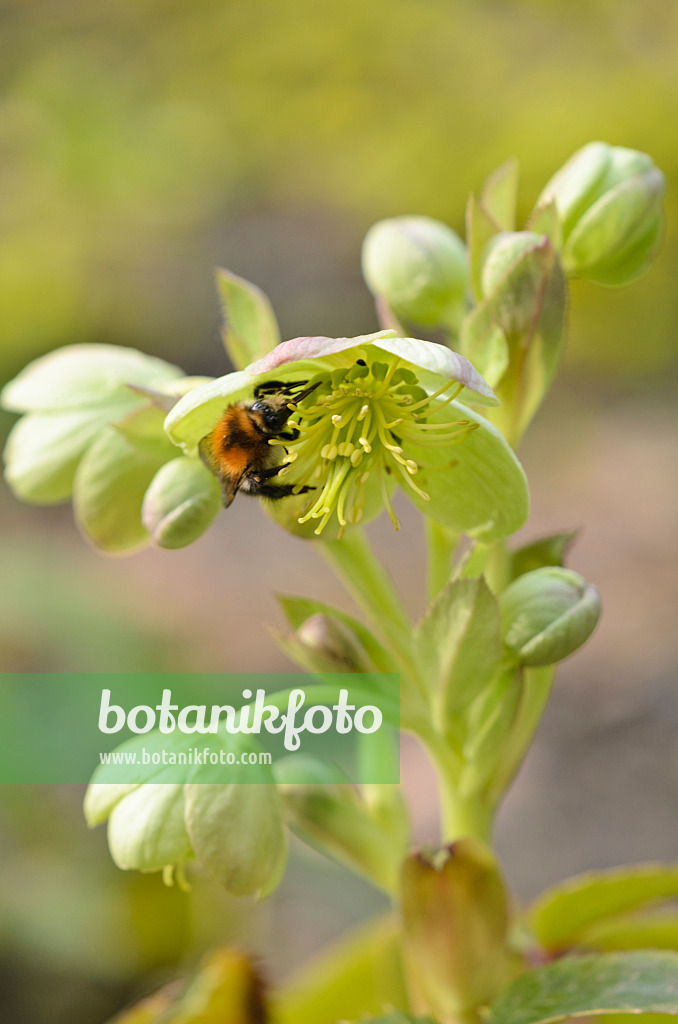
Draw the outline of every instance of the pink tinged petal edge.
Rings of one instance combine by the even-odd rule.
[[[289,363],[332,356],[351,349],[372,345],[445,379],[456,380],[466,388],[496,402],[496,396],[485,380],[465,357],[440,344],[417,339],[397,338],[392,330],[379,333],[351,338],[301,337],[282,342],[261,359],[249,365],[245,372],[253,376],[268,374]]]

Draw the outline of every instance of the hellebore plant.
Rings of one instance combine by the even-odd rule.
[[[7,480],[19,498],[44,504],[72,499],[82,532],[103,550],[125,553],[146,544],[173,549],[193,542],[209,527],[221,505],[219,481],[200,454],[227,407],[250,399],[262,384],[298,385],[305,397],[290,404],[287,435],[269,441],[277,451],[275,480],[292,488],[284,500],[261,503],[282,527],[319,547],[363,612],[361,620],[311,599],[284,595],[280,600],[291,631],[277,638],[286,654],[307,672],[400,673],[400,727],[418,738],[432,758],[439,779],[441,836],[439,847],[411,852],[409,816],[398,785],[353,784],[329,764],[308,757],[308,784],[294,782],[283,759],[262,784],[107,785],[94,778],[84,808],[91,825],[108,820],[110,850],[119,867],[159,872],[182,883],[194,863],[236,895],[269,894],[283,875],[286,856],[285,828],[372,881],[394,900],[395,915],[378,921],[266,1004],[250,964],[236,953],[213,956],[182,996],[161,993],[118,1021],[271,1021],[310,1024],[372,1018],[390,1024],[419,1020],[455,1024],[536,1024],[595,1014],[678,1013],[678,916],[664,914],[655,922],[647,906],[678,897],[678,868],[655,864],[584,876],[558,886],[522,913],[509,897],[490,844],[495,810],[525,756],[550,693],[556,665],[590,639],[601,613],[597,589],[562,563],[574,534],[562,533],[516,548],[506,542],[528,519],[528,483],[514,451],[556,375],[562,357],[570,276],[610,286],[629,283],[648,267],[661,240],[663,177],[645,154],[593,142],[574,156],[545,187],[523,231],[516,227],[517,166],[512,161],[497,170],[468,205],[466,243],[444,224],[426,217],[393,218],[373,226],[365,239],[362,270],[375,299],[381,331],[355,338],[304,337],[282,342],[270,304],[260,289],[223,270],[217,278],[225,318],[224,341],[235,370],[215,380],[194,379],[158,359],[105,346],[72,346],[32,363],[3,392],[4,407],[23,413],[6,448]],[[421,511],[427,538],[429,607],[414,625],[361,528],[385,510],[397,530],[393,500],[397,488]]]

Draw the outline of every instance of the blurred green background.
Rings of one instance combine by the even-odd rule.
[[[662,254],[647,278],[618,293],[581,285],[573,287],[570,344],[563,376],[522,451],[535,495],[529,534],[586,524],[571,564],[601,586],[607,614],[597,637],[582,655],[566,666],[539,739],[499,821],[499,848],[516,891],[525,897],[570,872],[617,862],[678,856],[676,721],[678,454],[675,400],[678,311],[678,6],[656,0],[345,0],[339,5],[300,0],[98,0],[33,0],[0,6],[0,383],[40,353],[77,340],[132,345],[179,363],[188,373],[220,374],[228,368],[220,345],[213,268],[220,264],[261,285],[273,300],[285,338],[301,334],[350,335],[374,330],[376,319],[359,271],[360,240],[374,219],[401,213],[430,214],[462,231],[465,196],[498,164],[514,154],[521,163],[520,209],[526,216],[546,179],[577,148],[593,138],[648,151],[668,176],[667,235]],[[97,1024],[134,996],[175,974],[209,945],[240,935],[265,957],[268,973],[279,978],[319,944],[381,904],[364,885],[300,852],[277,900],[253,911],[198,882],[192,897],[164,889],[158,878],[127,877],[110,865],[103,833],[86,834],[78,790],[7,789],[2,794],[0,825],[0,1018],[14,1024]],[[283,535],[251,504],[239,501],[198,544],[183,552],[150,552],[124,561],[99,557],[78,537],[68,509],[36,509],[19,505],[2,487],[0,670],[271,670],[288,668],[266,631],[279,621],[272,590],[303,592],[346,604],[310,546]],[[422,609],[422,540],[408,510],[397,538],[381,522],[373,531],[415,611]],[[435,835],[431,776],[415,749],[405,746],[405,771],[416,798],[418,835]]]

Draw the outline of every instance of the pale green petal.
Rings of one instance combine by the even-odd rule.
[[[89,827],[93,827],[106,821],[114,808],[124,797],[138,788],[138,784],[130,783],[93,783],[88,786],[84,801],[84,814]]]
[[[281,859],[285,850],[285,838],[280,801],[274,784],[189,784],[185,786],[186,822],[196,859],[214,880],[236,895],[251,895],[267,886],[271,879],[280,875]]]
[[[301,338],[282,343],[266,356],[243,371],[234,372],[193,389],[180,400],[169,413],[165,422],[165,429],[174,443],[185,448],[188,454],[194,454],[201,439],[211,431],[227,406],[251,397],[256,384],[271,378],[283,381],[307,379],[322,371],[351,366],[357,357],[358,350],[370,345],[398,358],[416,372],[422,386],[430,393],[440,388],[446,380],[457,380],[473,390],[473,402],[496,404],[496,399],[488,385],[465,358],[444,346],[422,340],[397,338],[387,331],[350,339]]]
[[[74,478],[79,461],[93,440],[111,420],[123,416],[139,401],[130,394],[117,401],[116,405],[57,413],[32,413],[19,420],[10,432],[4,453],[6,479],[13,492],[22,500],[39,504],[54,504],[66,500],[71,496]]]
[[[79,526],[87,537],[99,547],[115,554],[134,550],[148,542],[148,534],[141,521],[141,510],[145,492],[160,467],[176,455],[176,450],[163,434],[154,438],[133,438],[112,426],[104,429],[87,451],[77,470],[74,485],[74,512]],[[162,425],[162,414],[158,411],[158,424]]]
[[[184,820],[184,803],[183,784],[144,784],[125,796],[113,809],[109,819],[108,838],[111,855],[119,868],[144,871],[158,871],[167,865],[180,864],[191,856],[191,845]]]
[[[107,345],[81,344],[61,348],[32,362],[4,387],[0,399],[2,406],[12,411],[25,412],[83,408],[117,400],[125,395],[127,384],[154,385],[183,376],[181,369],[133,349]]]
[[[479,414],[456,402],[428,418],[428,423],[464,420],[476,422],[480,425],[459,444],[426,446],[403,440],[402,444],[408,456],[421,464],[428,463],[440,467],[433,470],[423,469],[413,479],[431,498],[427,502],[405,485],[404,489],[416,506],[439,521],[486,542],[512,534],[525,523],[529,509],[529,495],[525,473],[512,450],[498,430]],[[456,465],[450,468],[451,460],[458,460]]]

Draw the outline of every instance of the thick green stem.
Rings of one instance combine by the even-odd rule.
[[[427,594],[429,602],[433,601],[450,580],[452,556],[459,539],[459,534],[435,520],[427,516],[424,521],[426,534],[428,561],[427,566]]]
[[[440,810],[441,839],[443,843],[450,843],[464,837],[474,837],[487,843],[491,841],[493,822],[493,807],[482,794],[461,795],[458,781],[463,763],[443,738],[436,734],[426,738],[425,743],[437,772],[438,779]]]

